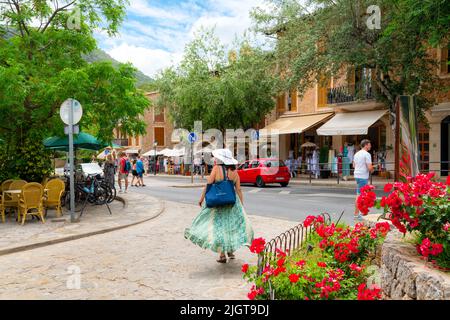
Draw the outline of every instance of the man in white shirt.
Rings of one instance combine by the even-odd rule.
[[[371,149],[371,142],[368,140],[363,140],[361,143],[361,150],[354,155],[353,161],[354,173],[355,179],[357,183],[357,196],[359,196],[362,188],[367,185],[368,185],[369,181],[370,174],[373,173],[374,169],[372,162],[372,158],[369,152]],[[357,199],[355,205],[355,219],[362,219],[361,215],[357,206]]]

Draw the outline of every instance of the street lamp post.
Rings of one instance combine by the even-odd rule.
[[[154,166],[154,174],[156,177],[157,171],[157,152],[156,148],[158,144],[156,140],[153,145],[155,150]]]

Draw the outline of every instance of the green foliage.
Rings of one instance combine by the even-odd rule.
[[[305,6],[294,0],[272,0],[273,10],[255,9],[253,13],[256,29],[265,34],[277,38],[275,53],[277,66],[281,69],[286,88],[298,87],[301,95],[317,81],[322,81],[324,77],[339,76],[345,75],[345,69],[351,66],[357,68],[371,68],[374,73],[374,80],[378,88],[377,99],[388,104],[392,107],[398,95],[407,95],[418,94],[420,112],[426,109],[434,103],[432,92],[437,88],[436,62],[431,59],[427,51],[429,47],[445,41],[450,27],[450,2],[443,0],[345,0],[340,1],[310,0]],[[371,5],[378,5],[381,9],[381,30],[370,30],[366,24],[369,17],[365,10]]]
[[[248,129],[261,121],[265,115],[273,109],[274,105],[273,98],[278,91],[275,77],[268,71],[267,62],[270,58],[268,53],[251,45],[248,40],[243,40],[228,52],[228,59],[225,48],[219,41],[212,31],[203,31],[186,47],[183,60],[179,66],[167,69],[160,74],[155,83],[160,93],[158,107],[168,107],[172,118],[177,126],[188,129],[192,128],[195,121],[202,120],[204,129],[215,128],[221,130],[230,128],[239,128]]]
[[[47,1],[29,1],[17,2],[18,8],[10,0],[11,6],[4,6],[0,14],[0,20],[6,22],[0,28],[0,125],[0,139],[4,140],[8,154],[14,156],[14,162],[18,154],[25,156],[29,141],[40,143],[43,138],[56,135],[63,135],[63,125],[59,117],[59,107],[67,98],[75,98],[81,102],[84,112],[80,125],[83,130],[91,133],[101,140],[110,141],[113,137],[113,130],[120,123],[123,131],[128,134],[143,134],[146,126],[141,118],[149,103],[140,90],[136,89],[135,69],[129,64],[114,65],[110,62],[101,62],[87,63],[84,58],[97,47],[93,34],[94,28],[102,28],[110,34],[115,34],[125,15],[125,5],[128,1],[120,0],[105,1],[95,0],[81,0],[76,2],[81,10],[80,28],[71,29],[66,26],[74,8],[73,3],[66,7],[62,3],[56,11]],[[33,149],[43,160],[37,159],[35,173],[32,168],[25,172],[36,178],[46,173],[46,168],[50,154]],[[38,28],[34,21],[43,21]]]

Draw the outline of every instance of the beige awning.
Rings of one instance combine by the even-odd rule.
[[[312,127],[325,120],[333,115],[333,113],[323,113],[325,114],[302,115],[299,116],[285,117],[280,118],[273,123],[266,127],[260,131],[260,135],[263,136],[282,134],[302,133]]]
[[[369,127],[370,127],[381,118],[389,111],[385,110],[377,110],[375,111],[367,111],[344,113],[337,113],[334,117],[321,127],[317,130],[317,134],[321,136],[329,136],[352,135],[367,135]]]

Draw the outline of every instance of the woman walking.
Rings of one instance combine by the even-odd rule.
[[[204,202],[206,193],[206,186],[200,199],[199,204],[202,209],[200,213],[194,220],[190,229],[186,229],[185,234],[185,238],[204,249],[209,249],[219,254],[219,258],[218,263],[227,263],[227,258],[235,259],[234,253],[241,247],[248,244],[249,246],[253,239],[254,233],[247,216],[243,207],[243,196],[240,184],[239,176],[236,170],[237,160],[234,159],[230,150],[222,149],[212,152],[216,162],[208,179],[208,184],[212,184],[217,183],[226,179],[233,181],[235,191],[237,195],[235,204],[212,208],[208,208]]]
[[[137,168],[137,160],[133,160],[132,169],[132,175],[133,177],[131,182],[131,186],[137,187],[140,186],[141,182],[139,176]],[[134,184],[135,179],[137,180],[136,184]]]

